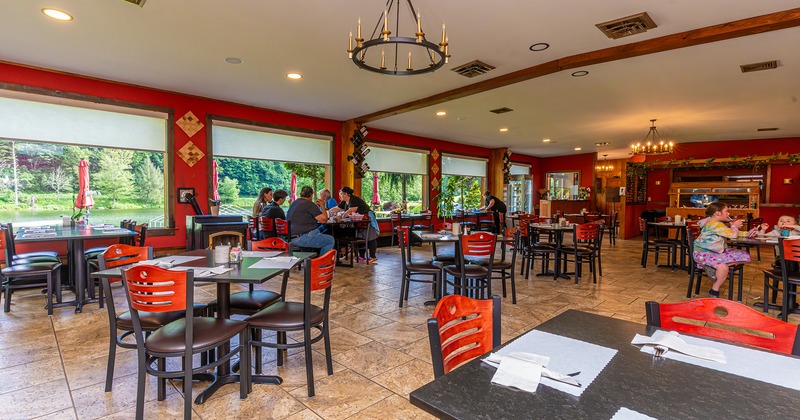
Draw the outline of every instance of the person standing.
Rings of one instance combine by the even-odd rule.
[[[314,193],[312,187],[304,186],[300,192],[300,197],[291,204],[287,212],[287,219],[290,223],[291,233],[292,237],[291,244],[296,247],[314,248],[319,249],[319,255],[323,255],[334,248],[335,241],[333,237],[319,231],[318,227],[318,223],[325,223],[328,219],[328,214],[320,209],[312,200]]]
[[[286,215],[281,206],[285,203],[288,193],[283,189],[275,191],[272,195],[273,198],[272,202],[265,206],[260,214],[261,217],[273,219],[273,226],[274,224],[274,219],[278,218],[282,219],[286,219]],[[262,232],[262,239],[264,238],[276,236],[274,228],[272,232]]]
[[[376,253],[377,249],[377,239],[379,232],[372,222],[370,212],[370,208],[364,200],[359,197],[354,195],[354,190],[349,187],[343,187],[339,193],[341,201],[337,206],[329,210],[329,213],[334,214],[344,211],[342,217],[347,217],[353,213],[357,213],[363,215],[368,219],[369,223],[367,229],[358,229],[356,233],[357,237],[366,240],[369,255],[362,255],[360,259],[365,261],[368,257],[370,263],[377,261]]]
[[[252,214],[253,217],[258,217],[262,212],[264,207],[272,201],[273,197],[273,190],[268,187],[263,187],[260,191],[258,196],[254,204]]]
[[[503,227],[501,224],[501,213],[502,215],[502,221],[505,222],[506,218],[507,208],[506,204],[498,198],[492,195],[490,191],[486,191],[484,194],[485,200],[485,205],[479,210],[484,211],[491,212],[493,215],[494,226],[493,233],[497,234],[502,231]]]

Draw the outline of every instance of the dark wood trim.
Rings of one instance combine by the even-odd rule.
[[[176,232],[177,232],[177,228],[169,228],[163,227],[161,228],[148,228],[147,233],[147,237],[152,237],[171,236],[175,236]]]
[[[574,55],[523,69],[476,83],[454,89],[357,117],[355,121],[362,124],[454,100],[565,70],[677,49],[794,27],[800,26],[800,8],[788,10],[692,30],[647,40]]]

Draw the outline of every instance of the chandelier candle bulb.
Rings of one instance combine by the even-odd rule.
[[[408,52],[408,64],[407,69],[408,71],[412,71],[413,70],[412,63],[412,56],[411,52]]]
[[[388,41],[390,32],[388,29],[388,10],[384,10],[384,22],[383,33],[382,31],[384,41]]]
[[[353,45],[352,30],[349,34],[348,53],[348,58],[352,59],[353,53]]]
[[[386,69],[385,64],[385,50],[382,49],[381,56],[381,64],[380,68],[382,69]]]

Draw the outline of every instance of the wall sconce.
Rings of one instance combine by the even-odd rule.
[[[657,180],[653,183],[657,186],[660,186],[662,184],[660,180]]]
[[[793,178],[784,178],[782,181],[782,183],[786,185],[787,184],[793,184]]]

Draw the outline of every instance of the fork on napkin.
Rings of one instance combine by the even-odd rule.
[[[529,392],[535,392],[542,377],[548,378],[575,386],[580,387],[581,385],[574,377],[550,370],[546,368],[550,360],[550,357],[524,352],[512,352],[505,356],[500,356],[493,353],[483,361],[498,368],[492,380],[493,383],[516,388]]]
[[[677,331],[657,331],[650,337],[638,334],[637,333],[630,343],[636,345],[643,345],[642,350],[644,352],[651,353],[660,357],[670,350],[689,356],[721,363],[726,363],[726,357],[722,350],[710,347],[694,345],[685,342]]]

